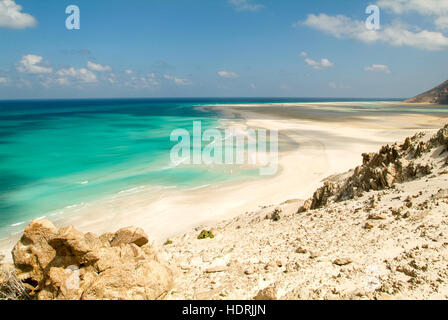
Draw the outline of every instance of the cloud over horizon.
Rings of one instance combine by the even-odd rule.
[[[56,80],[61,84],[67,84],[71,81],[68,80],[71,79],[78,81],[82,83],[94,83],[98,81],[96,75],[91,71],[84,68],[77,69],[73,67],[68,68],[57,71],[57,75],[61,77]]]
[[[112,68],[109,66],[102,66],[104,65],[94,63],[90,61],[88,61],[87,64],[88,69],[93,70],[91,71],[104,72],[108,72],[112,71]]]
[[[48,66],[42,65],[43,59],[43,57],[37,55],[31,54],[27,54],[29,55],[24,55],[18,64],[17,69],[19,72],[24,73],[36,74],[45,73],[52,73],[52,68]]]
[[[374,65],[364,67],[364,70],[370,72],[377,72],[389,74],[391,73],[391,71],[387,65],[381,64],[372,64]]]
[[[177,85],[184,86],[190,85],[193,83],[190,80],[176,77],[174,76],[168,75],[164,75],[164,78],[171,81],[175,84]]]
[[[334,65],[335,64],[326,58],[323,58],[319,61],[314,60],[310,58],[308,58],[308,54],[306,52],[302,52],[301,51],[300,56],[305,58],[304,61],[306,64],[317,70],[322,70],[326,68],[333,67]]]
[[[239,78],[239,75],[236,73],[231,71],[227,71],[223,70],[224,71],[219,71],[218,74],[221,78],[232,79]]]

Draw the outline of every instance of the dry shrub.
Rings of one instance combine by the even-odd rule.
[[[20,280],[18,280],[16,276],[14,271],[9,268],[5,268],[0,265],[0,300],[30,300],[31,298],[29,294],[29,291]]]

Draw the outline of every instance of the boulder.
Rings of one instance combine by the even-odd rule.
[[[56,255],[56,251],[51,246],[48,242],[50,240],[57,234],[58,230],[50,221],[43,219],[41,220],[34,220],[27,225],[19,242],[13,247],[12,254],[14,264],[19,271],[18,278],[25,283],[29,284],[34,289],[38,287],[45,277],[44,272],[48,265],[52,262]]]
[[[115,233],[114,238],[110,241],[111,246],[118,246],[121,244],[129,244],[133,243],[137,245],[138,246],[142,246],[148,243],[148,237],[144,231],[140,228],[134,227],[127,227],[119,230]]]
[[[24,234],[13,250],[14,265],[18,278],[24,282],[31,291],[31,294],[41,300],[61,299],[65,300],[124,299],[138,300],[145,299],[151,300],[163,298],[172,287],[173,277],[171,270],[158,260],[156,249],[147,244],[148,238],[141,228],[130,227],[122,229],[113,234],[98,236],[92,233],[83,233],[70,226],[57,229],[49,220],[38,220],[30,223],[25,229]]]

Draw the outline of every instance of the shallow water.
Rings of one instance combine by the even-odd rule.
[[[170,150],[176,143],[169,140],[173,129],[184,128],[191,132],[193,120],[201,120],[203,129],[220,126],[217,114],[196,111],[194,107],[200,105],[202,101],[152,99],[148,100],[10,101],[0,102],[0,237],[23,228],[22,224],[34,218],[75,207],[110,195],[136,191],[146,185],[162,187],[195,188],[208,184],[234,179],[237,175],[229,175],[225,169],[200,166],[178,166],[170,161]],[[238,175],[253,175],[252,170],[241,170]]]
[[[124,196],[142,191],[174,188],[196,190],[216,183],[253,178],[258,178],[258,170],[253,168],[229,166],[184,165],[170,162],[170,150],[176,143],[169,139],[172,130],[182,128],[192,132],[193,120],[201,120],[203,129],[220,127],[220,115],[215,112],[202,112],[195,108],[202,105],[222,105],[239,103],[338,102],[333,99],[129,99],[107,100],[0,101],[0,239],[23,230],[23,225],[32,219],[74,210],[84,204],[107,197]],[[313,111],[317,113],[358,114],[367,112],[420,113],[448,113],[448,107],[419,107],[411,109],[400,106],[383,107],[374,102],[364,103],[335,108],[331,107]]]

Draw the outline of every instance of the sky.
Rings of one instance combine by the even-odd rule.
[[[448,0],[321,0],[317,1],[283,0],[47,0],[0,0],[0,99],[59,98],[180,97],[349,97],[372,98],[407,98],[431,88],[448,79]],[[366,7],[376,5],[379,10],[379,30],[366,27]],[[73,25],[72,12],[66,13],[67,7],[73,5],[79,8],[79,29],[67,29],[66,19]]]

